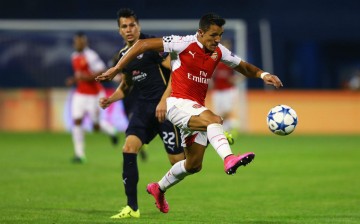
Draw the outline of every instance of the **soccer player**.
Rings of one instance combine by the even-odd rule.
[[[234,174],[239,166],[244,166],[250,163],[256,155],[251,152],[245,153],[237,156],[233,154],[225,135],[222,125],[222,118],[205,107],[204,103],[209,81],[217,65],[221,61],[247,77],[252,78],[262,78],[265,83],[279,88],[283,85],[277,76],[264,71],[238,57],[220,43],[224,29],[225,20],[216,14],[210,13],[201,17],[196,35],[180,36],[166,36],[158,38],[139,40],[115,66],[96,78],[97,81],[110,80],[126,66],[132,59],[146,51],[152,50],[170,52],[172,61],[171,95],[167,100],[167,118],[181,130],[182,144],[185,148],[186,159],[178,162],[167,172],[159,182],[148,184],[147,190],[155,199],[157,208],[165,214],[170,210],[164,194],[166,190],[183,180],[187,176],[201,171],[205,149],[209,141],[218,154],[223,159],[225,174]]]
[[[87,36],[82,32],[77,32],[73,38],[73,44],[75,51],[71,54],[72,65],[74,72],[74,76],[67,79],[65,83],[69,86],[76,84],[76,90],[73,96],[71,104],[71,114],[74,124],[72,128],[72,136],[75,154],[73,160],[74,163],[82,163],[86,161],[84,135],[85,135],[84,130],[82,127],[82,122],[86,114],[88,114],[93,124],[94,131],[102,131],[109,135],[113,145],[118,144],[117,129],[105,120],[100,120],[99,114],[100,110],[98,103],[100,97],[105,94],[104,90],[101,84],[95,81],[95,77],[99,75],[106,70],[105,64],[94,50],[90,49],[88,45]]]
[[[130,87],[133,87],[131,94],[138,95],[132,99],[131,115],[126,132],[126,137],[123,149],[123,182],[127,199],[127,205],[117,214],[111,217],[115,219],[130,218],[139,218],[140,214],[137,197],[137,185],[139,178],[139,173],[137,163],[137,155],[143,144],[147,144],[159,134],[164,144],[169,160],[172,165],[179,161],[184,160],[185,156],[181,141],[179,129],[174,126],[171,122],[165,121],[166,103],[166,98],[162,96],[167,87],[170,76],[170,58],[165,59],[164,54],[160,54],[156,51],[146,51],[137,57],[132,59],[130,63],[121,70],[122,74],[121,82],[116,90],[111,96],[101,98],[99,102],[100,106],[105,109],[112,103],[125,97]],[[131,10],[126,8],[118,10],[118,22],[119,32],[126,43],[125,47],[119,52],[119,58],[123,57],[139,39],[145,39],[150,37],[140,32],[141,30],[137,15]]]
[[[235,74],[233,69],[222,62],[219,62],[214,72],[211,85],[212,93],[211,97],[212,101],[212,107],[215,113],[223,118],[223,126],[224,130],[229,132],[233,134],[237,134],[238,124],[238,119],[236,113],[237,105],[239,105],[240,96],[240,92],[237,86],[237,83],[242,81],[245,77]],[[230,40],[224,40],[220,43],[230,50],[232,45]]]
[[[127,91],[126,97],[122,99],[122,101],[124,109],[125,114],[128,120],[130,120],[132,116],[133,112],[133,109],[136,103],[136,100],[139,94],[139,91],[135,90],[133,92],[134,86],[130,86],[128,90]],[[148,158],[148,155],[146,151],[148,147],[148,144],[144,144],[139,151],[141,160],[145,162]],[[112,59],[110,63],[112,67],[113,66],[116,65],[119,59],[119,52],[117,52]],[[120,83],[122,79],[126,77],[122,74],[117,76],[112,80],[118,83]],[[125,46],[127,45],[126,43]]]

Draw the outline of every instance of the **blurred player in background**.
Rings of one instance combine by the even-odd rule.
[[[161,97],[168,86],[170,75],[170,58],[164,54],[160,54],[156,51],[147,51],[132,60],[122,71],[121,77],[121,82],[115,92],[109,97],[102,97],[99,102],[101,107],[105,109],[113,102],[126,98],[129,88],[133,88],[130,94],[134,94],[130,100],[133,100],[128,107],[130,114],[128,127],[126,130],[126,136],[125,143],[123,147],[123,170],[122,174],[125,191],[127,198],[127,205],[117,214],[111,217],[115,219],[130,218],[139,218],[140,214],[137,197],[137,185],[139,178],[139,173],[137,163],[137,155],[143,144],[147,144],[157,136],[158,134],[163,141],[169,160],[172,165],[184,159],[184,152],[181,145],[180,132],[172,123],[165,119],[166,105],[166,98]],[[141,28],[136,14],[130,9],[125,8],[118,11],[118,20],[119,32],[126,43],[125,47],[119,51],[119,59],[124,56],[129,49],[140,39],[145,39],[150,37],[140,32]]]
[[[185,36],[166,36],[158,38],[139,40],[115,66],[96,78],[97,81],[110,80],[125,68],[130,61],[147,51],[152,50],[170,52],[172,61],[171,94],[167,101],[167,118],[181,130],[182,144],[185,148],[186,159],[178,162],[167,172],[159,182],[148,184],[147,190],[155,199],[157,208],[165,214],[170,210],[164,194],[166,190],[183,180],[186,176],[200,172],[205,151],[209,141],[224,162],[224,169],[227,175],[234,174],[239,166],[244,166],[250,163],[256,155],[251,152],[242,154],[237,156],[233,154],[228,141],[225,136],[222,124],[222,118],[204,106],[209,82],[218,63],[222,61],[248,78],[262,78],[265,83],[280,88],[282,84],[278,77],[262,70],[238,57],[220,43],[224,29],[225,20],[218,15],[210,13],[205,15],[200,20],[197,34]]]
[[[82,124],[85,115],[89,116],[93,124],[93,130],[97,131],[101,130],[110,136],[111,141],[114,146],[118,143],[117,131],[116,128],[104,120],[100,120],[100,108],[98,104],[99,97],[106,95],[103,86],[99,83],[95,81],[95,77],[101,74],[106,68],[105,64],[96,52],[88,47],[87,36],[82,32],[77,32],[73,38],[73,44],[75,51],[71,54],[72,65],[74,72],[74,76],[67,79],[65,83],[69,86],[76,84],[76,90],[73,96],[71,104],[71,114],[73,121],[72,133],[75,155],[72,162],[78,163],[82,163],[86,161],[85,150],[85,143],[84,139],[85,133]]]
[[[214,72],[211,84],[212,93],[211,97],[212,101],[212,107],[215,113],[223,118],[223,127],[225,131],[227,131],[233,135],[236,135],[239,127],[238,108],[239,110],[240,93],[236,83],[243,81],[244,77],[241,75],[237,75],[234,70],[223,62],[219,62]],[[230,50],[232,50],[231,40],[223,40],[221,43]]]

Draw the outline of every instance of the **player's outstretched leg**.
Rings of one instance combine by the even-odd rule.
[[[245,166],[251,162],[255,157],[255,154],[251,152],[237,156],[233,155],[231,155],[227,156],[224,161],[224,168],[226,173],[230,175],[231,174],[235,174],[238,167],[241,166]]]
[[[168,213],[169,209],[169,206],[165,198],[164,192],[161,191],[158,183],[151,183],[147,185],[147,192],[153,196],[154,197],[156,202],[155,201],[156,206],[160,211],[164,213]]]
[[[122,210],[119,211],[121,212],[115,215],[111,216],[111,219],[115,219],[132,218],[138,218],[140,217],[140,213],[139,209],[135,211],[129,206],[124,207]]]

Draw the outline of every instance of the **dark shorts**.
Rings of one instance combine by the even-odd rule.
[[[131,135],[137,136],[141,140],[143,144],[147,144],[151,142],[155,138],[158,133],[162,140],[167,153],[175,155],[176,154],[183,153],[183,149],[181,146],[181,138],[179,129],[173,125],[170,121],[166,120],[166,121],[162,123],[158,122],[157,118],[155,117],[155,113],[156,107],[158,103],[141,101],[137,101],[133,108],[132,115],[129,121],[128,127],[126,131],[126,136]]]

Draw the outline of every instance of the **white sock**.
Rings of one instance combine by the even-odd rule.
[[[116,135],[116,128],[113,126],[108,122],[104,120],[101,120],[99,124],[100,126],[100,130],[111,136],[112,136]]]
[[[84,147],[84,132],[81,126],[82,125],[75,125],[72,130],[72,137],[75,151],[75,155],[80,158],[85,156]]]
[[[220,124],[215,123],[207,126],[207,136],[210,143],[216,151],[220,157],[224,160],[227,155],[233,154],[230,147],[227,139],[224,134],[223,126]]]
[[[174,164],[172,167],[166,174],[158,183],[162,191],[165,191],[179,182],[185,178],[187,176],[192,174],[190,173],[188,173],[185,168],[185,159]]]

